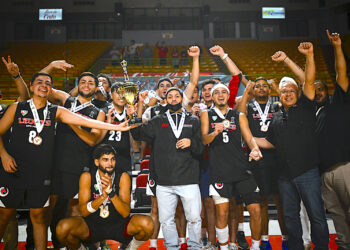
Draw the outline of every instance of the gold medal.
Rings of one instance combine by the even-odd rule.
[[[42,137],[38,136],[37,136],[33,138],[33,144],[37,146],[41,145],[42,141],[43,141]]]
[[[226,129],[230,127],[230,121],[228,120],[224,120],[223,123],[225,129],[226,127]]]
[[[106,206],[101,206],[100,209],[100,217],[105,218],[107,218],[109,216],[109,212],[107,204]]]

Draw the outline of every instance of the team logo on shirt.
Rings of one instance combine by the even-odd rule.
[[[7,196],[9,192],[8,188],[2,187],[0,187],[0,197],[6,197]]]
[[[224,185],[222,182],[219,182],[214,184],[216,189],[222,189]]]
[[[161,126],[164,127],[169,127],[169,123],[162,123]]]
[[[155,114],[157,115],[161,112],[159,110],[155,110]]]
[[[217,120],[217,116],[212,116],[213,121],[216,121]]]
[[[22,117],[23,116],[24,116],[28,114],[28,110],[21,110]]]
[[[154,187],[155,185],[155,181],[152,179],[149,180],[149,185],[150,187]]]
[[[89,117],[93,118],[94,116],[94,111],[91,111],[89,115]]]
[[[94,187],[97,192],[99,189],[99,185],[97,184],[95,184]]]
[[[231,117],[231,121],[230,121],[233,125],[235,122],[235,117]]]

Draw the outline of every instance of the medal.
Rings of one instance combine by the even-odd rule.
[[[100,206],[100,217],[105,218],[106,218],[110,215],[109,214],[108,206],[102,206],[104,205]]]
[[[38,136],[37,136],[33,138],[33,144],[37,146],[41,145],[42,141],[43,141],[42,137]]]
[[[261,126],[261,131],[263,132],[267,132],[268,130],[268,125],[264,124]]]
[[[148,103],[149,105],[150,100],[150,99],[151,98],[147,97],[145,98],[143,103],[147,105]]]
[[[223,122],[224,128],[226,128],[226,129],[230,127],[230,121],[225,119]]]

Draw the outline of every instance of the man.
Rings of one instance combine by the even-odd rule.
[[[329,96],[327,85],[319,81],[315,81],[316,97],[315,95],[316,107],[316,133],[318,141],[320,164],[320,171],[322,174],[322,195],[326,208],[332,217],[337,234],[336,242],[339,249],[350,249],[350,210],[349,212],[350,203],[349,199],[350,189],[349,183],[350,177],[350,134],[349,130],[350,122],[348,115],[350,110],[350,98],[349,81],[346,71],[346,61],[341,46],[341,40],[339,34],[335,33],[330,34],[327,29],[327,35],[334,49],[335,57],[336,81],[335,90],[333,96]]]
[[[299,213],[300,213],[300,201],[302,200],[306,208],[311,223],[312,233],[312,241],[317,249],[328,249],[329,233],[325,215],[323,202],[321,197],[320,180],[318,169],[317,145],[315,135],[315,116],[313,102],[315,94],[314,80],[315,76],[315,66],[313,48],[312,43],[301,43],[298,48],[299,52],[306,56],[305,78],[305,82],[302,86],[302,92],[300,98],[298,93],[299,89],[297,84],[292,78],[284,77],[279,84],[280,94],[280,98],[282,105],[281,110],[276,113],[270,124],[266,139],[264,138],[255,138],[259,146],[265,148],[276,148],[277,163],[280,166],[281,172],[279,179],[279,189],[281,196],[284,219],[288,235],[288,248],[295,250],[304,249],[302,237],[302,231]]]
[[[59,121],[71,124],[77,126],[82,126],[100,129],[106,128],[107,129],[125,130],[129,129],[124,124],[117,126],[87,119],[76,115],[64,108],[53,105],[47,102],[48,97],[52,89],[52,77],[46,73],[41,72],[34,74],[32,79],[30,88],[33,93],[33,98],[28,101],[15,103],[10,106],[0,122],[0,135],[3,136],[6,131],[12,128],[9,141],[5,143],[1,137],[0,142],[0,154],[2,165],[0,169],[1,196],[0,197],[0,237],[1,239],[9,219],[18,208],[30,208],[30,216],[33,224],[35,245],[38,250],[46,249],[47,241],[47,234],[48,212],[51,178],[51,172],[53,160],[55,129],[55,122]]]
[[[229,233],[228,224],[228,220],[229,200],[235,196],[235,192],[242,196],[251,217],[250,221],[252,233],[252,249],[259,249],[260,231],[260,219],[259,194],[257,186],[253,177],[248,170],[248,162],[244,154],[241,144],[241,136],[247,143],[251,150],[250,158],[258,161],[261,157],[261,153],[254,140],[249,129],[248,122],[244,114],[240,114],[239,112],[228,107],[229,89],[224,84],[218,83],[212,88],[211,92],[213,100],[215,106],[207,112],[202,112],[201,117],[201,121],[203,140],[203,144],[209,145],[210,177],[210,194],[214,201],[216,208],[216,232],[221,249],[229,249],[228,244]],[[239,249],[236,245],[235,249]]]
[[[141,53],[143,60],[143,65],[146,66],[152,66],[153,50],[151,46],[150,48],[148,41],[147,43],[146,41],[145,46],[142,50]]]
[[[200,249],[201,218],[200,217],[201,207],[200,194],[198,185],[199,179],[199,166],[197,157],[201,154],[203,147],[201,142],[200,125],[198,118],[188,113],[182,108],[183,94],[178,88],[170,88],[166,94],[166,98],[168,110],[163,114],[156,116],[148,122],[139,127],[135,128],[132,132],[133,137],[137,140],[141,140],[145,138],[150,138],[152,142],[152,147],[154,160],[153,164],[155,173],[157,177],[157,186],[156,190],[159,214],[159,220],[162,226],[163,233],[165,240],[165,245],[167,249],[179,249],[178,237],[174,220],[176,206],[180,196],[184,209],[187,223],[189,239],[188,243],[190,248],[196,249]]]
[[[134,215],[130,217],[130,205],[131,195],[130,191],[131,185],[131,180],[128,174],[120,169],[116,169],[116,154],[114,149],[111,145],[105,144],[100,144],[93,150],[93,157],[95,168],[91,168],[90,172],[86,172],[81,175],[79,183],[79,206],[82,217],[72,217],[61,220],[57,227],[57,236],[63,244],[73,250],[78,249],[84,249],[81,243],[93,243],[108,239],[123,242],[130,242],[132,236],[134,236],[133,240],[126,249],[136,249],[149,239],[153,231],[153,221],[149,216],[141,215]]]
[[[275,150],[271,149],[266,150],[262,150],[263,157],[260,161],[252,163],[252,171],[255,179],[259,187],[261,196],[262,226],[261,244],[260,249],[272,249],[268,236],[268,228],[269,224],[268,209],[269,196],[272,194],[278,211],[278,219],[282,235],[282,249],[287,249],[287,237],[281,211],[279,199],[278,185],[277,181],[278,177],[278,170],[275,158]],[[270,97],[270,93],[274,85],[266,79],[262,77],[255,79],[255,83],[250,82],[244,92],[239,107],[239,111],[247,115],[250,129],[254,137],[266,137],[269,125],[273,116],[280,108],[278,103],[272,103]],[[251,92],[253,95],[254,99],[248,102]]]

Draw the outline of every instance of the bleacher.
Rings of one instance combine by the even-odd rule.
[[[65,43],[30,42],[14,42],[9,44],[5,44],[5,50],[1,51],[1,55],[7,59],[7,56],[10,55],[13,61],[19,66],[22,77],[25,78],[27,83],[29,84],[29,80],[33,74],[43,68],[54,60],[64,59],[75,66],[66,73],[59,70],[52,72],[52,77],[61,79],[55,79],[54,84],[57,89],[64,89],[64,77],[76,77],[81,73],[89,69],[93,64],[101,55],[105,51],[112,45],[112,42],[80,41],[70,41]],[[12,80],[7,71],[6,67],[3,64],[0,68],[0,84],[3,95],[3,99],[10,99],[14,100],[18,95],[17,91]]]
[[[223,47],[244,74],[249,75],[277,75],[270,78],[276,78],[278,82],[284,74],[291,74],[291,71],[282,63],[272,61],[271,56],[276,52],[280,50],[285,52],[287,56],[297,63],[300,67],[304,69],[305,61],[305,56],[298,52],[297,47],[301,41],[297,40],[262,41],[244,40],[238,41],[217,41],[214,43]],[[314,46],[316,69],[317,74],[316,79],[324,80],[332,89],[333,81],[329,73],[328,67],[321,48],[318,45],[318,41],[312,41]],[[253,81],[257,76],[253,76]]]

